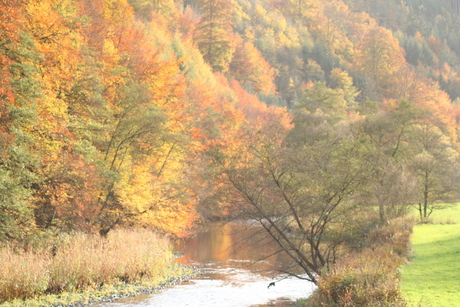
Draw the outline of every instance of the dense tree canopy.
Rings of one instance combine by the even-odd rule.
[[[433,1],[304,0],[300,1],[238,0],[156,1],[119,0],[0,1],[0,240],[23,239],[46,229],[80,229],[105,234],[117,226],[144,227],[184,236],[197,219],[230,216],[250,216],[265,221],[263,225],[290,250],[299,265],[304,266],[312,279],[333,260],[342,243],[350,241],[342,228],[342,220],[360,213],[374,215],[381,221],[403,214],[409,205],[416,205],[424,219],[439,202],[454,199],[458,190],[457,180],[459,109],[455,101],[459,96],[460,72],[459,18],[448,11],[448,3],[435,6]],[[283,229],[301,233],[299,243],[282,237]],[[312,258],[296,253],[309,244]],[[280,215],[282,219],[273,221],[268,218]]]

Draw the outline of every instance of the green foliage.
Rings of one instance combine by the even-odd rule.
[[[434,64],[434,55],[432,51],[429,47],[425,40],[422,41],[418,40],[414,37],[404,36],[404,38],[400,39],[401,45],[405,50],[405,55],[407,62],[415,66],[416,66],[420,63],[427,66],[430,66]]]
[[[23,239],[34,230],[34,225],[31,204],[31,200],[35,186],[42,180],[34,173],[39,167],[39,157],[35,149],[37,136],[32,128],[38,121],[38,108],[35,99],[39,97],[41,93],[37,79],[39,74],[33,62],[37,60],[33,42],[30,36],[23,34],[20,38],[18,45],[14,46],[10,56],[15,60],[10,66],[11,79],[10,86],[16,94],[15,102],[8,105],[9,121],[6,125],[14,136],[14,138],[7,148],[3,149],[4,153],[0,158],[0,188],[1,192],[0,203],[0,241],[18,239]]]
[[[204,59],[215,71],[224,72],[228,70],[228,66],[231,60],[234,49],[231,34],[233,15],[235,7],[231,0],[200,0],[200,9],[202,13],[202,17],[200,22],[197,26],[196,33],[196,41]]]
[[[341,89],[336,89],[328,88],[325,82],[317,82],[314,84],[307,85],[304,95],[300,98],[299,102],[299,106],[313,112],[317,110],[321,110],[327,114],[331,114],[335,116],[341,116],[345,115],[348,108],[348,101],[346,100],[344,91]]]
[[[174,1],[170,0],[166,1],[148,0],[129,0],[129,2],[132,6],[138,16],[147,21],[151,21],[154,13],[160,13],[166,16],[174,12]]]
[[[304,54],[305,59],[312,59],[318,63],[324,71],[327,76],[331,73],[332,69],[336,67],[340,67],[340,61],[338,57],[332,53],[330,49],[321,40],[317,40],[314,45],[310,52],[304,50],[303,56]]]
[[[12,175],[12,173],[3,169],[0,169],[0,240],[2,241],[14,239],[20,239],[26,236],[33,226],[31,222],[33,216],[31,211],[28,207],[28,199],[31,195],[28,189],[21,185],[18,174]]]
[[[429,217],[438,202],[447,201],[456,194],[455,184],[456,180],[456,175],[454,170],[459,160],[459,155],[451,141],[442,132],[438,127],[431,125],[422,123],[415,126],[413,130],[413,142],[415,146],[415,151],[410,165],[420,184],[417,199],[417,207],[419,211],[421,219]]]

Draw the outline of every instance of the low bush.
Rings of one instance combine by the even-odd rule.
[[[371,231],[362,249],[358,252],[353,252],[342,258],[325,274],[320,279],[317,290],[307,301],[306,306],[322,306],[357,307],[361,306],[372,307],[406,306],[400,291],[400,274],[399,269],[406,261],[410,248],[410,235],[412,230],[413,222],[407,220],[399,219],[393,221],[387,225],[379,227]]]
[[[20,248],[16,246],[3,246],[0,250],[0,303],[6,301],[18,298],[25,299],[49,293],[60,293],[64,291],[80,290],[99,287],[104,284],[120,281],[125,282],[133,282],[146,278],[160,281],[164,278],[169,267],[173,256],[169,246],[169,241],[146,230],[117,230],[111,232],[106,238],[93,234],[74,233],[70,234],[62,234],[39,247],[29,248]]]

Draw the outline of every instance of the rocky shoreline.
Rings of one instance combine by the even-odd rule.
[[[131,283],[116,285],[114,287],[114,291],[106,295],[100,296],[96,294],[90,295],[89,300],[81,301],[65,305],[57,304],[50,307],[78,307],[89,306],[103,303],[107,302],[111,302],[130,297],[133,297],[144,294],[149,294],[158,292],[165,288],[175,285],[188,280],[192,277],[198,273],[198,271],[192,271],[194,272],[177,278],[172,278],[164,282],[154,286],[146,284],[140,283]]]

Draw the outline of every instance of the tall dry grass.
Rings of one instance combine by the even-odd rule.
[[[0,303],[6,301],[18,298],[30,298],[49,293],[60,293],[64,291],[81,290],[119,281],[128,282],[134,282],[145,278],[159,280],[164,278],[170,264],[172,253],[169,247],[169,241],[146,230],[116,230],[109,233],[108,237],[104,238],[98,235],[81,233],[63,234],[38,247],[28,248],[9,245],[0,248]]]

